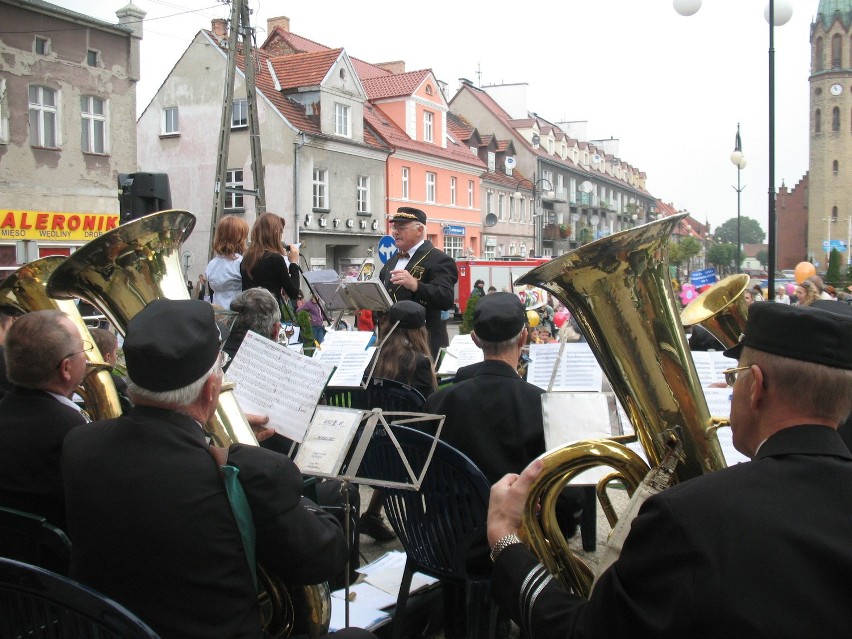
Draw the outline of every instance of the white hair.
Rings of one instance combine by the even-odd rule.
[[[219,357],[213,366],[199,379],[181,388],[167,391],[152,391],[138,385],[128,376],[127,391],[134,403],[139,399],[143,399],[145,403],[167,406],[174,408],[178,411],[195,403],[208,379],[219,370],[220,362]]]

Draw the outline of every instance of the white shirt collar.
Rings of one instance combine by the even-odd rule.
[[[410,257],[406,258],[402,257],[401,256],[397,262],[396,269],[405,269],[409,262],[411,258],[416,252],[425,242],[425,238],[409,249],[408,253]]]

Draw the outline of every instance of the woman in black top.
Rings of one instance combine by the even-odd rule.
[[[285,254],[283,242],[284,221],[277,215],[267,212],[259,216],[252,227],[250,245],[242,261],[240,268],[242,279],[242,290],[259,287],[269,290],[280,304],[283,300],[282,291],[292,300],[296,299],[300,286],[299,250],[293,244]]]

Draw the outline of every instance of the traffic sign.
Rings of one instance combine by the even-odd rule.
[[[378,254],[380,259],[383,264],[386,264],[389,260],[398,250],[395,244],[394,238],[390,235],[386,235],[379,240],[378,247]]]
[[[846,241],[835,239],[830,240],[830,249],[829,248],[829,240],[823,240],[822,245],[823,251],[827,252],[831,249],[836,250],[840,252],[845,252],[847,249],[847,245]]]

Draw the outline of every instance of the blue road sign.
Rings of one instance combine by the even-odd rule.
[[[830,242],[831,249],[836,250],[840,252],[845,252],[847,248],[847,245],[846,241],[836,239],[832,239]],[[823,240],[822,244],[824,252],[829,250],[829,243],[827,240]]]
[[[378,247],[378,254],[380,259],[383,264],[386,264],[389,260],[398,250],[395,244],[393,237],[389,235],[386,235],[379,240]]]
[[[717,280],[715,268],[709,268],[701,270],[690,272],[690,281],[697,289],[708,284],[714,284]]]

